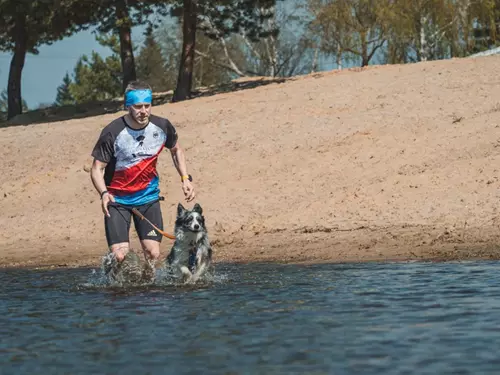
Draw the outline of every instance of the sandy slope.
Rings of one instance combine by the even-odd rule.
[[[433,258],[499,257],[498,179],[500,164],[500,57],[476,58],[316,74],[258,88],[155,107],[154,113],[169,118],[177,127],[199,194],[198,202],[203,206],[217,261],[290,261],[301,262]],[[96,265],[106,250],[99,200],[91,184],[88,169],[91,162],[90,152],[101,128],[119,114],[84,119],[2,129],[1,189],[0,244],[2,265]],[[182,199],[179,178],[175,175],[169,155],[165,153],[159,166],[166,201],[162,204],[167,228],[172,230],[176,204]],[[164,256],[171,245],[166,239],[163,246]]]

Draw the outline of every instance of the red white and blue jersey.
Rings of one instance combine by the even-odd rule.
[[[151,115],[149,124],[143,128],[136,130],[127,125],[124,117],[118,118],[104,128],[92,152],[92,156],[96,159],[107,164],[104,176],[107,189],[115,198],[116,203],[129,206],[138,206],[158,200],[160,191],[159,186],[159,176],[156,168],[158,156],[164,147],[172,148],[176,145],[178,136],[174,127],[167,119]]]

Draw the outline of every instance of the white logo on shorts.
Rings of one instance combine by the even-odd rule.
[[[155,230],[150,231],[147,235],[148,236],[157,236],[157,232],[156,234]]]

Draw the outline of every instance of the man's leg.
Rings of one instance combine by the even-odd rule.
[[[121,243],[115,244],[110,247],[110,252],[113,253],[118,262],[122,262],[125,257],[128,253],[129,251],[129,247],[130,247],[128,242],[125,242]]]
[[[159,242],[155,240],[141,240],[141,244],[144,254],[146,260],[150,260],[151,261],[156,262],[160,255],[160,242]]]
[[[154,277],[154,266],[160,255],[160,244],[163,236],[146,221],[134,216],[134,222],[141,244],[144,253],[145,259],[149,269],[144,270],[148,277]],[[137,208],[148,220],[161,230],[163,230],[163,222],[160,205],[159,201],[154,203],[145,205]]]
[[[131,221],[131,212],[126,208],[116,205],[110,205],[108,206],[110,217],[105,217],[105,229],[107,242],[111,253],[113,254],[118,262],[122,262],[129,251],[129,233]]]

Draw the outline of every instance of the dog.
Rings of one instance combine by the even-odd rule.
[[[210,270],[212,262],[212,250],[205,225],[205,220],[203,216],[203,211],[199,203],[195,204],[192,210],[187,210],[179,203],[178,205],[174,231],[176,239],[166,260],[168,266],[172,272],[174,277],[180,279],[185,283],[194,283],[198,280]]]

